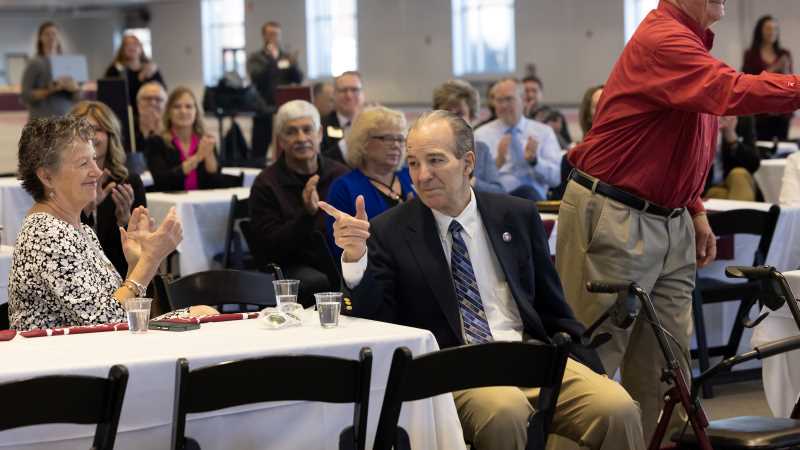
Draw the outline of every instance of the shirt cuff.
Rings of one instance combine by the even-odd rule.
[[[701,197],[697,197],[687,208],[693,218],[694,217],[700,214],[705,212],[705,208]]]
[[[343,256],[341,262],[343,279],[348,289],[352,289],[359,285],[367,268],[368,256],[368,251],[365,251],[364,255],[356,262],[345,262]]]

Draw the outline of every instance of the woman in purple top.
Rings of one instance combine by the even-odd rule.
[[[149,169],[153,177],[155,191],[174,191],[204,189],[217,187],[220,167],[216,154],[216,138],[206,133],[197,101],[193,93],[187,87],[178,87],[168,97],[164,118],[164,132],[159,136],[154,136],[146,141],[145,150]]]

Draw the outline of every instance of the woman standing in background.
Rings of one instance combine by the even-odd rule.
[[[147,82],[155,81],[166,87],[163,79],[155,63],[145,55],[143,47],[140,40],[133,34],[124,35],[120,46],[113,61],[104,74],[107,77],[114,78],[121,77],[127,79],[129,103],[133,109],[134,114],[138,116],[136,97],[140,87]]]
[[[752,42],[750,48],[745,52],[742,72],[757,75],[764,71],[774,73],[789,74],[793,73],[793,66],[791,52],[781,47],[779,39],[779,28],[777,20],[768,14],[759,19],[754,29]],[[792,114],[761,114],[756,116],[756,130],[758,140],[772,140],[776,138],[781,141],[787,141]]]
[[[59,31],[54,22],[47,21],[41,24],[37,33],[36,56],[30,60],[23,73],[21,91],[21,100],[27,106],[29,113],[29,119],[63,115],[70,110],[79,97],[79,88],[76,82],[70,77],[61,77],[54,80],[52,76],[52,68],[49,56],[62,54],[62,46]]]

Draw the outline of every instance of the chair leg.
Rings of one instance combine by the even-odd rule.
[[[706,370],[710,367],[707,338],[704,320],[702,296],[696,287],[692,294],[692,302],[694,325],[697,344],[697,353],[701,372]],[[702,392],[705,399],[713,398],[713,390],[711,384],[707,383],[703,385]]]

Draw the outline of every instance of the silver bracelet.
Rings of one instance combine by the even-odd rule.
[[[123,281],[123,286],[127,286],[137,297],[144,297],[146,294],[146,286],[130,278],[128,278]]]

